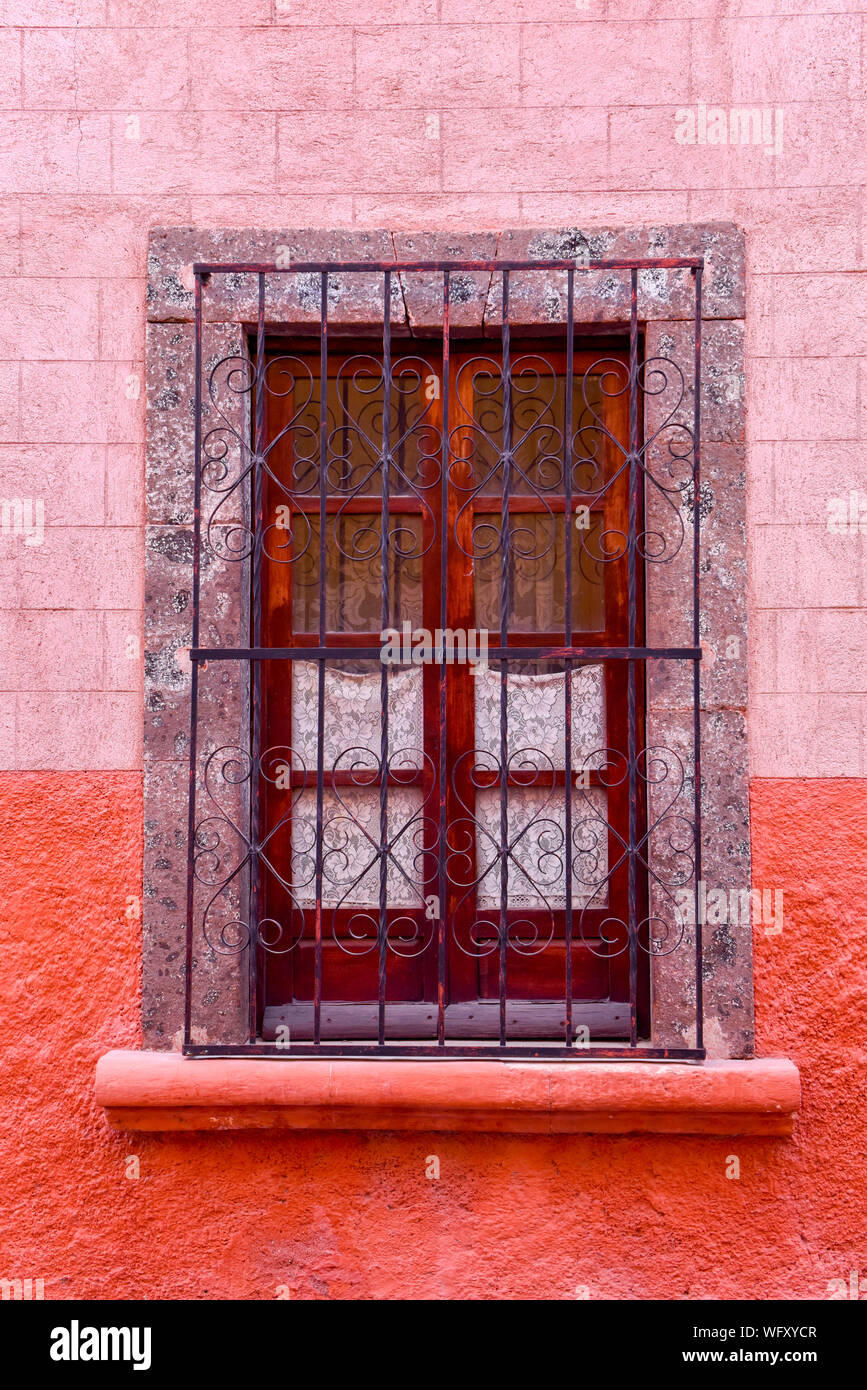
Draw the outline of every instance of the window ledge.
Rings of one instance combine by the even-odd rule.
[[[543,1133],[662,1133],[736,1135],[789,1135],[801,1100],[798,1067],[784,1058],[713,1061],[696,1064],[637,1062],[541,1062],[368,1060],[196,1059],[172,1052],[116,1051],[103,1055],[96,1069],[96,1098],[114,1129],[144,1131],[235,1130],[250,1129],[468,1131]]]

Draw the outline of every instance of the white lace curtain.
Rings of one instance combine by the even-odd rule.
[[[514,848],[507,876],[509,903],[516,908],[562,908],[565,903],[565,795],[562,787],[509,787],[507,827]],[[376,906],[379,898],[379,788],[340,785],[326,792],[323,803],[324,905],[349,907]],[[378,770],[381,741],[380,671],[357,673],[326,668],[323,757],[327,780],[330,770]],[[507,677],[508,752],[511,770],[532,777],[532,770],[565,769],[565,673],[537,675],[511,674]],[[388,787],[388,834],[394,845],[387,872],[387,899],[393,907],[419,907],[434,887],[422,884],[423,846],[431,844],[432,828],[424,825],[423,791],[418,787]],[[579,907],[604,879],[607,868],[606,792],[594,787],[573,794],[573,902]],[[422,667],[389,670],[389,758],[397,768],[423,767],[424,727]],[[601,766],[606,737],[602,666],[586,665],[573,670],[571,771]],[[500,792],[486,787],[475,796],[477,905],[485,910],[499,905]],[[318,674],[316,663],[294,662],[292,689],[293,748],[308,770],[317,766]],[[294,803],[292,825],[292,877],[299,906],[310,906],[314,900],[316,793],[305,790]],[[481,767],[495,768],[499,763],[501,678],[498,670],[478,668],[474,673],[475,745]],[[433,805],[426,811],[436,822],[437,808]]]

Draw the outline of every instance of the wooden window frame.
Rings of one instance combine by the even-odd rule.
[[[603,939],[606,919],[627,914],[623,876],[608,883],[605,903],[581,913],[581,938],[572,937],[572,1035],[600,1040],[629,1036],[629,958],[619,938]],[[446,902],[446,1030],[452,1039],[495,1037],[498,957],[492,949],[475,956],[455,945],[459,935],[475,941],[472,896],[451,885]],[[328,913],[331,941],[323,931],[322,1022],[328,1035],[351,1038],[376,1036],[376,958],[339,946],[337,937],[351,931],[353,908]],[[552,940],[545,949],[508,960],[507,1008],[510,1031],[526,1038],[562,1036],[564,1020],[565,911],[555,910]],[[313,1033],[313,911],[306,911],[302,937],[293,951],[263,959],[257,994],[262,1003],[258,1023],[266,1040],[287,1034],[308,1041]],[[437,961],[434,940],[423,953],[387,957],[387,1037],[428,1037],[436,1023]],[[446,819],[453,824],[481,786],[499,788],[500,778],[470,769],[462,755],[474,744],[473,677],[467,665],[446,669],[447,771],[464,763],[461,785],[448,781]],[[421,625],[432,633],[441,623],[442,552],[433,533],[442,511],[443,477],[426,498],[390,491],[389,515],[425,516]],[[294,631],[291,623],[293,564],[264,566],[262,584],[262,646],[317,648],[320,630]],[[550,511],[556,518],[584,504],[611,535],[627,527],[626,474],[603,493],[512,495],[509,510],[518,514]],[[461,369],[490,360],[495,344],[463,341],[450,352],[449,390],[434,400],[426,425],[443,430],[442,399],[449,401],[449,434],[473,418],[472,377]],[[471,563],[459,546],[455,518],[461,498],[449,491],[448,628],[470,631],[477,627]],[[587,648],[626,646],[628,637],[625,560],[599,567],[604,585],[605,624],[579,633]],[[268,663],[261,694],[264,742],[291,747],[291,663]],[[401,773],[392,786],[421,785],[424,800],[433,795],[439,764],[439,669],[427,662],[422,674],[427,763],[414,780]],[[283,480],[292,478],[293,390],[288,387],[265,397],[265,440],[280,440],[269,465]],[[607,740],[616,749],[625,743],[627,693],[623,664],[603,663]],[[268,364],[288,376],[296,359],[306,363],[317,383],[321,364],[308,343],[271,337],[265,344]],[[565,380],[567,353],[547,340],[515,338],[513,371],[531,359]],[[608,789],[608,860],[613,863],[628,834],[627,785],[623,782]],[[329,380],[338,378],[347,364],[377,359],[382,343],[361,339],[334,344],[328,354]],[[442,377],[442,352],[432,344],[395,344],[392,368],[397,377],[404,362]],[[326,499],[327,514],[380,515],[382,497],[375,491],[348,501],[338,492]],[[563,647],[568,633],[563,628],[508,632],[508,645],[518,648]],[[382,644],[381,631],[324,630],[325,645],[368,647],[372,655]],[[477,495],[463,516],[463,542],[468,542],[477,515],[501,515],[501,497],[491,492]],[[619,441],[628,438],[626,399],[615,395],[603,402],[605,424]],[[266,827],[289,819],[288,799],[267,781],[261,816]],[[644,1039],[649,1032],[650,974],[646,957],[639,957],[638,1030]],[[572,366],[576,395],[584,374],[601,361],[599,342],[576,348]],[[542,939],[551,919],[550,911],[523,907],[519,917]],[[319,520],[319,491],[292,495],[292,509]],[[292,490],[266,483],[262,512],[269,519]],[[425,931],[425,907],[390,909],[390,917],[411,918],[420,937]],[[628,344],[608,342],[602,360],[628,368]],[[644,641],[643,586],[638,585],[637,641]],[[285,894],[279,907],[264,898],[266,918],[287,910]],[[297,771],[285,780],[296,789],[307,782],[307,772]],[[639,678],[639,737],[643,737],[643,681]],[[527,780],[513,773],[508,784],[519,792]],[[646,914],[647,884],[639,885],[642,916]],[[605,786],[602,774],[591,771],[590,786]],[[605,448],[605,467],[618,467],[610,448]],[[347,787],[355,778],[325,769]],[[533,786],[547,785],[546,773],[535,775]],[[364,785],[378,788],[381,779],[371,774]],[[564,773],[554,773],[554,786],[562,786]]]

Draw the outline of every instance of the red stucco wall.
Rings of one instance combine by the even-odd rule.
[[[140,1045],[139,930],[134,901],[141,893],[141,793],[138,773],[6,773],[0,778],[0,973],[5,1061],[0,1074],[5,1228],[0,1237],[0,1277],[45,1279],[45,1298],[274,1298],[282,1285],[299,1298],[573,1298],[583,1286],[591,1298],[826,1298],[828,1281],[867,1267],[863,1134],[867,1097],[867,1051],[863,1042],[867,892],[862,860],[867,828],[867,782],[862,780],[756,781],[752,788],[754,884],[784,888],[785,922],[781,936],[756,936],[759,1051],[789,1055],[803,1068],[804,1104],[794,1140],[352,1134],[116,1135],[92,1101],[95,1059],[108,1048]],[[425,1178],[425,1158],[439,1155],[441,1179]],[[725,1177],[730,1154],[740,1157],[740,1179]],[[140,1178],[124,1176],[130,1155],[140,1158]]]

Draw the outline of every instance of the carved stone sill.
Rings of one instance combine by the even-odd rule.
[[[791,1134],[801,1097],[797,1066],[783,1058],[705,1062],[700,1064],[636,1062],[515,1062],[451,1060],[306,1060],[235,1058],[197,1059],[170,1052],[110,1051],[98,1061],[95,1096],[114,1129],[160,1131],[271,1129],[333,1130],[484,1131],[518,1133],[654,1133],[779,1136]]]

